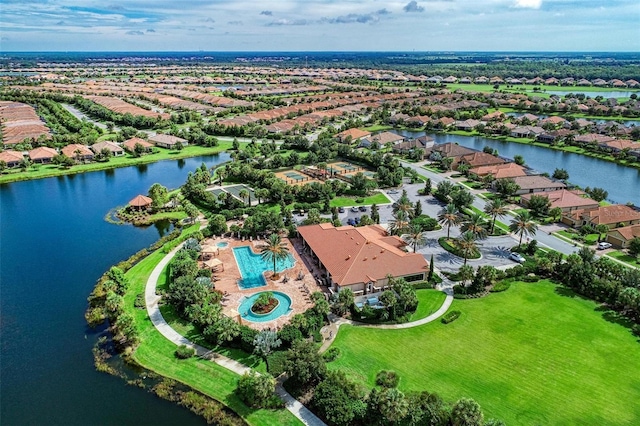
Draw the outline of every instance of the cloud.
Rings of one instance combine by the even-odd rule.
[[[126,34],[129,35],[133,35],[138,36],[143,35],[145,34],[141,31],[133,30],[131,31],[127,31]]]
[[[243,21],[237,20],[233,20],[235,21],[228,21],[227,24],[237,26],[243,25]]]
[[[295,20],[283,19],[278,19],[278,20],[268,23],[267,26],[297,26],[306,25],[310,23],[306,20],[302,19]]]
[[[385,9],[381,9],[374,12],[358,14],[356,13],[351,13],[346,15],[342,15],[334,18],[321,18],[320,23],[338,24],[361,23],[374,23],[380,21],[380,16],[392,13]]]
[[[416,1],[414,0],[413,0],[403,7],[404,12],[422,12],[424,11],[424,7],[418,5]],[[528,0],[515,0],[518,1],[530,1]]]
[[[209,17],[205,19],[204,18],[204,22],[213,23],[215,23],[215,20],[213,18]]]
[[[515,0],[514,8],[523,8],[538,9],[540,8],[542,4],[542,0]]]
[[[66,24],[66,22],[62,20],[60,22],[59,20],[56,24],[56,25],[61,26]]]
[[[385,15],[390,14],[392,13],[385,8],[384,8],[374,12],[379,15]]]
[[[268,10],[264,10],[260,12],[260,15],[271,16],[273,15],[272,11]]]
[[[155,30],[150,28],[151,29],[147,29],[146,32],[149,33],[153,33],[157,32]]]

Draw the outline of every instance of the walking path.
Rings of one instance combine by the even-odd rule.
[[[250,368],[238,362],[199,345],[195,344],[174,330],[164,319],[158,306],[158,302],[161,298],[156,293],[156,288],[159,277],[165,267],[182,246],[182,243],[163,258],[154,269],[151,273],[147,281],[145,289],[145,300],[148,314],[153,324],[161,334],[176,345],[185,345],[194,348],[198,356],[210,359],[214,362],[240,375],[250,372]],[[326,426],[325,423],[316,416],[302,404],[294,398],[286,391],[282,385],[283,378],[277,381],[276,392],[283,400],[287,409],[305,425],[314,426]]]

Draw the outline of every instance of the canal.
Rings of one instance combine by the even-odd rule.
[[[84,320],[87,298],[100,275],[112,265],[154,242],[167,231],[166,227],[139,228],[128,225],[113,225],[104,220],[106,213],[115,206],[124,205],[137,194],[145,194],[152,184],[157,182],[174,189],[184,183],[188,174],[204,162],[210,167],[228,160],[229,154],[168,161],[112,170],[0,185],[0,278],[1,282],[0,317],[1,370],[0,417],[2,425],[116,425],[137,424],[172,425],[204,424],[203,419],[182,408],[127,384],[122,380],[94,370],[91,350],[100,331],[88,328]]]

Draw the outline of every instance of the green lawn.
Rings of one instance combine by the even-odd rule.
[[[49,164],[45,165],[36,165],[25,172],[15,168],[0,175],[0,184],[9,182],[43,178],[79,173],[110,169],[154,162],[164,160],[185,158],[203,155],[209,155],[221,152],[231,147],[231,143],[227,142],[221,142],[217,147],[206,147],[191,145],[186,147],[180,151],[172,151],[164,149],[159,149],[159,152],[142,156],[137,158],[127,154],[120,157],[113,157],[107,162],[101,163],[97,162],[86,164],[72,166],[71,168],[62,168],[56,165]]]
[[[426,317],[439,309],[442,305],[446,297],[446,294],[438,290],[426,289],[420,289],[416,291],[419,303],[417,308],[408,321],[415,321]]]
[[[548,282],[534,284],[514,283],[509,290],[478,299],[455,300],[451,309],[462,311],[461,317],[449,325],[434,322],[418,327],[402,330],[384,330],[360,327],[342,326],[334,344],[343,354],[329,367],[344,370],[353,378],[373,387],[377,371],[391,368],[401,376],[400,389],[404,391],[434,390],[450,402],[462,397],[475,398],[483,408],[486,417],[496,417],[511,425],[621,425],[640,424],[640,346],[627,327],[606,320],[610,314],[599,309],[595,303],[581,298]]]
[[[133,358],[144,367],[166,377],[172,378],[189,386],[222,402],[245,419],[250,425],[297,425],[302,424],[290,412],[284,409],[274,410],[256,410],[248,407],[233,393],[239,376],[232,372],[212,362],[193,358],[186,360],[179,360],[175,358],[174,353],[176,346],[165,338],[157,331],[148,318],[146,310],[133,308],[134,301],[137,295],[144,292],[146,281],[152,270],[165,254],[160,250],[150,255],[126,273],[130,281],[130,287],[125,297],[126,310],[130,311],[134,316],[137,327],[140,333],[141,343],[133,354]]]
[[[337,197],[331,200],[330,205],[332,207],[344,207],[357,205],[386,204],[391,202],[384,193],[377,193],[373,195],[366,197]],[[361,202],[357,202],[356,200],[362,200]]]
[[[615,250],[617,251],[612,251],[606,254],[609,256],[623,262],[636,267],[640,267],[640,258],[635,258],[625,252]]]

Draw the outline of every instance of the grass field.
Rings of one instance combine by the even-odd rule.
[[[328,366],[346,371],[351,377],[373,387],[376,372],[382,369],[394,369],[401,378],[399,388],[404,391],[434,390],[450,402],[462,397],[471,397],[479,402],[487,417],[499,418],[510,425],[623,425],[640,424],[640,346],[627,327],[606,320],[609,314],[600,310],[595,303],[581,298],[548,282],[534,284],[514,283],[508,291],[479,299],[455,300],[451,309],[461,310],[461,317],[449,325],[435,322],[419,327],[402,330],[378,330],[371,328],[342,326],[334,344],[343,354]]]
[[[186,384],[199,391],[225,404],[241,416],[251,425],[298,425],[302,424],[290,412],[284,409],[274,410],[256,410],[248,407],[233,393],[239,376],[232,372],[212,362],[193,358],[186,360],[179,360],[175,358],[174,353],[176,346],[161,335],[154,327],[148,318],[146,310],[133,308],[134,301],[137,295],[144,292],[146,281],[152,270],[165,254],[161,251],[157,251],[146,258],[126,273],[131,283],[125,298],[126,310],[131,312],[134,316],[141,339],[141,343],[134,353],[133,358],[144,367],[166,377],[171,378]]]
[[[420,289],[416,291],[419,302],[417,309],[410,317],[409,321],[415,321],[426,317],[439,309],[442,305],[446,297],[445,293],[437,290],[425,289]]]
[[[390,203],[390,200],[384,194],[380,193],[375,194],[367,197],[337,197],[331,200],[330,205],[332,207],[343,207],[359,205],[384,204]],[[357,202],[356,200],[362,200],[361,202]]]

